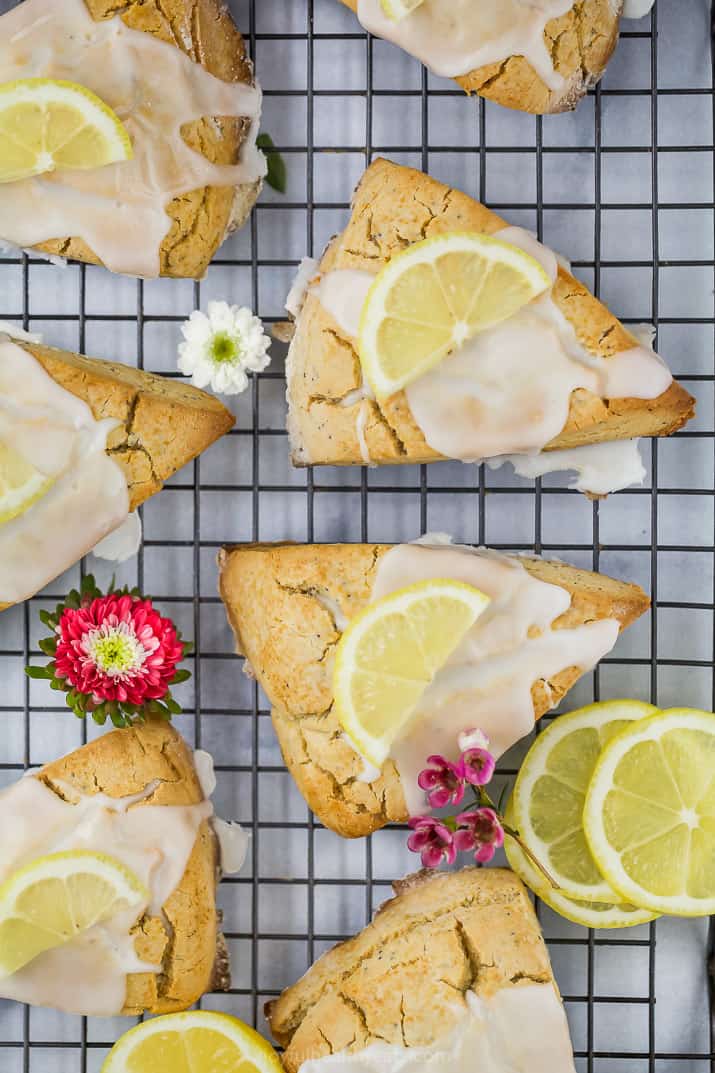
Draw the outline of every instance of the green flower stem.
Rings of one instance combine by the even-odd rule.
[[[546,868],[533,853],[521,838],[518,832],[503,822],[500,816],[500,820],[505,833],[514,840],[530,861],[544,876],[554,890],[561,890],[560,886]]]
[[[481,807],[489,807],[496,813],[505,833],[514,840],[528,859],[544,876],[554,890],[561,890],[560,886],[546,868],[534,854],[522,839],[518,831],[506,824],[500,810],[495,804],[483,785],[475,788],[476,799]]]

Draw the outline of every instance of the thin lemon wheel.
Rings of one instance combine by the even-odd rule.
[[[189,1011],[155,1018],[140,1024],[128,1031],[114,1046],[101,1067],[101,1073],[283,1073],[283,1067],[273,1048],[253,1029],[241,1021],[228,1015],[207,1011]]]
[[[363,373],[378,398],[388,398],[440,363],[447,355],[478,332],[502,322],[548,288],[552,282],[538,261],[516,246],[477,232],[450,232],[415,243],[391,259],[374,280],[364,304],[359,328],[358,347]]]
[[[491,601],[482,592],[466,584],[448,579],[433,579],[407,586],[371,604],[349,624],[337,647],[333,680],[336,715],[349,739],[369,762],[380,767],[389,754],[391,745],[411,719],[420,699],[434,677]]]
[[[658,711],[652,705],[632,700],[616,700],[594,704],[558,717],[538,736],[528,752],[515,783],[512,798],[515,822],[528,847],[550,872],[567,898],[595,902],[616,903],[626,901],[603,876],[590,850],[583,828],[583,809],[590,780],[604,746],[623,728]]]
[[[398,21],[410,14],[422,4],[425,0],[381,0],[382,9],[388,17],[396,21]]]
[[[47,493],[54,483],[54,479],[43,474],[33,465],[7,444],[0,442],[0,526],[26,512],[30,507]]]
[[[623,898],[653,911],[680,916],[695,916],[715,914],[715,714],[689,709],[670,709],[626,728],[610,742],[597,762],[585,801],[584,826],[590,849],[602,873]]]
[[[570,898],[561,891],[554,888],[529,860],[514,839],[507,836],[505,843],[505,850],[508,861],[513,870],[526,885],[547,905],[555,912],[572,922],[591,929],[618,929],[648,923],[659,915],[626,903],[612,903],[596,901],[580,901]],[[514,825],[511,811],[508,807],[505,818],[510,825]]]
[[[149,893],[136,876],[120,862],[104,854],[78,850],[44,856],[12,874],[0,888],[0,977],[12,975],[45,951],[65,944],[98,923],[103,922],[122,910],[134,907],[139,911],[149,900]]]
[[[41,78],[30,78],[0,84],[0,182],[12,182],[60,169],[91,169],[130,159],[133,154],[130,138],[120,119],[111,108],[86,87],[72,82]]]

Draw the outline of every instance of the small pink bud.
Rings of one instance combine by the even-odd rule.
[[[460,764],[456,765],[439,755],[431,755],[427,761],[429,766],[421,772],[418,778],[418,786],[427,793],[428,802],[432,808],[442,808],[449,804],[459,805],[463,799],[465,790],[465,781]]]
[[[489,749],[490,741],[488,737],[478,728],[471,728],[460,733],[458,737],[458,745],[461,752],[464,752],[472,748]]]
[[[446,826],[437,819],[427,816],[417,816],[409,819],[409,826],[413,829],[413,833],[409,836],[407,844],[411,851],[420,853],[423,866],[430,869],[435,869],[439,866],[443,858],[450,864],[454,862],[456,855],[453,833]]]

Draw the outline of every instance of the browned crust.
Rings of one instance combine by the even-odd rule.
[[[295,463],[346,465],[364,463],[356,428],[360,406],[370,407],[364,432],[371,463],[427,463],[444,458],[427,444],[408,407],[404,391],[380,404],[364,400],[345,406],[341,401],[362,384],[360,361],[351,341],[325,310],[316,296],[309,293],[297,322],[287,367],[290,430]],[[395,253],[424,238],[455,230],[469,230],[493,234],[507,223],[479,202],[417,171],[380,159],[367,168],[355,192],[351,217],[346,228],[326,249],[319,269],[324,272],[334,269],[354,269],[377,273]],[[694,399],[675,380],[666,392],[654,400],[626,399],[604,400],[581,388],[572,393],[569,417],[563,431],[546,446],[548,450],[644,436],[666,436],[684,425],[694,414]],[[613,314],[565,269],[561,268],[554,289],[554,300],[576,331],[581,343],[591,352],[606,359],[635,345],[635,339]]]
[[[140,959],[163,966],[160,974],[147,973],[128,975],[124,1014],[165,1013],[188,1008],[211,987],[216,956],[220,945],[215,897],[219,861],[217,840],[209,823],[204,820],[180,884],[162,908],[165,918],[145,916],[135,927],[135,949]],[[151,782],[159,783],[149,798],[133,807],[146,805],[194,805],[204,800],[189,747],[168,723],[158,722],[139,727],[110,732],[72,753],[43,767],[36,777],[61,797],[71,800],[67,787],[89,797],[101,792],[114,799],[142,793]]]
[[[253,69],[242,38],[223,0],[119,0],[84,0],[95,22],[119,14],[128,26],[148,33],[179,48],[211,73],[225,81],[253,84]],[[173,223],[162,244],[160,254],[160,275],[179,278],[201,278],[228,231],[243,225],[259,195],[262,183],[258,181],[238,187],[207,187],[176,197],[166,210]],[[246,120],[224,117],[188,124],[181,130],[187,144],[205,155],[213,164],[237,164],[249,124]],[[78,237],[54,239],[38,246],[44,252],[94,264],[100,263],[94,252]]]
[[[282,1059],[287,1073],[297,1073],[304,1061],[339,1051],[354,1053],[379,1040],[410,1047],[428,1045],[448,1033],[466,1013],[465,993],[471,989],[486,999],[502,988],[554,982],[548,954],[530,901],[522,884],[511,872],[500,869],[468,869],[455,873],[419,873],[396,886],[396,896],[379,910],[374,920],[359,935],[333,948],[314,964],[306,975],[265,1008],[273,1036],[286,1049]]]
[[[324,545],[250,544],[224,549],[219,555],[220,591],[240,654],[244,654],[272,705],[273,722],[286,764],[309,806],[325,825],[345,837],[362,837],[391,822],[405,822],[407,813],[399,776],[392,762],[388,760],[379,778],[370,784],[358,780],[362,764],[345,741],[333,712],[332,675],[334,651],[342,633],[334,617],[318,597],[327,595],[348,621],[368,604],[378,563],[389,545],[349,544]],[[533,576],[566,589],[571,595],[571,606],[553,625],[557,630],[605,618],[617,618],[624,630],[649,608],[649,598],[639,587],[557,562],[525,557],[523,564]],[[583,673],[571,666],[547,682],[539,680],[532,686],[535,719],[555,706]]]
[[[120,424],[108,437],[107,452],[122,469],[128,484],[131,511],[159,491],[168,478],[233,427],[235,418],[217,398],[182,381],[169,379],[118,363],[101,360],[36,344],[20,343],[60,386],[88,404],[96,420],[114,417]],[[0,611],[9,606],[0,604]]]
[[[454,80],[468,93],[475,93],[509,108],[537,114],[556,113],[574,109],[586,92],[600,80],[617,43],[619,31],[619,17],[622,4],[611,0],[576,0],[571,10],[564,15],[549,22],[545,29],[545,38],[555,70],[565,79],[565,86],[557,91],[551,91],[523,56],[513,56],[504,61],[482,67]],[[352,11],[357,12],[357,0],[342,0]]]

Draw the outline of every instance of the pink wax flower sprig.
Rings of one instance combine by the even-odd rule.
[[[503,816],[486,789],[495,772],[496,761],[489,749],[489,740],[480,730],[474,729],[459,735],[460,759],[455,763],[438,754],[427,757],[427,766],[418,776],[418,786],[425,791],[430,806],[436,809],[461,805],[469,789],[474,795],[474,806],[455,815],[437,818],[429,815],[414,816],[408,821],[412,832],[408,838],[408,849],[420,853],[424,868],[435,869],[444,861],[451,866],[460,852],[473,853],[476,863],[488,864],[504,842],[505,836],[513,838],[532,862],[546,877],[555,889],[559,889],[554,879],[520,838],[519,832],[506,823]]]
[[[25,671],[30,678],[49,680],[51,689],[65,693],[67,705],[79,719],[89,715],[101,726],[109,719],[118,728],[142,723],[151,717],[169,720],[182,709],[171,694],[171,687],[190,679],[190,671],[176,667],[192,649],[193,645],[184,641],[172,620],[161,616],[150,599],[143,597],[138,589],[114,589],[113,583],[105,596],[98,588],[92,575],[82,579],[80,590],[72,590],[65,601],[57,606],[54,612],[40,611],[40,619],[52,631],[51,636],[40,640],[39,648],[52,659],[46,666],[26,666]]]

